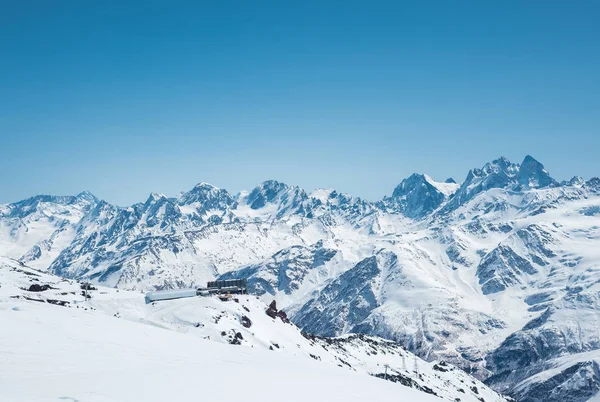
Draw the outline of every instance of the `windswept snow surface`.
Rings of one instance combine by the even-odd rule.
[[[0,400],[8,402],[23,401],[168,401],[237,399],[252,402],[283,401],[341,401],[402,400],[419,402],[436,401],[440,399],[420,392],[372,377],[290,355],[273,353],[264,350],[235,347],[198,339],[175,332],[99,315],[86,311],[40,305],[31,303],[3,303],[0,307]]]
[[[448,401],[478,402],[482,396],[487,402],[500,402],[505,400],[482,383],[449,364],[424,362],[395,343],[378,338],[355,335],[332,339],[303,335],[296,326],[278,317],[273,318],[266,314],[266,306],[253,296],[238,296],[235,300],[224,302],[215,297],[197,297],[146,304],[142,293],[99,287],[83,291],[84,284],[71,280],[66,280],[30,268],[9,259],[0,258],[0,401],[70,399],[83,401],[120,400],[164,400],[203,396],[212,401],[233,385],[235,394],[242,393],[244,399],[252,401],[289,400],[367,400],[371,398],[398,397],[416,401],[429,401],[433,395]],[[378,376],[397,383],[374,378]]]

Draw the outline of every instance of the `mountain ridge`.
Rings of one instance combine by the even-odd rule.
[[[390,196],[374,203],[334,190],[307,191],[272,180],[261,183],[251,191],[234,195],[203,182],[174,198],[152,193],[146,201],[120,208],[83,192],[79,198],[40,196],[0,207],[0,251],[12,258],[59,275],[126,289],[161,289],[204,285],[208,279],[236,277],[245,278],[261,298],[274,298],[303,329],[318,335],[341,335],[358,332],[394,340],[426,360],[447,360],[511,395],[523,396],[523,382],[545,371],[552,360],[594,351],[600,344],[600,335],[592,329],[600,324],[597,296],[600,277],[600,180],[575,178],[558,184],[539,162],[528,155],[520,165],[502,157],[470,171],[462,183],[438,183],[425,174],[413,174],[401,182]],[[527,384],[528,397],[548,397],[530,394],[547,388]],[[563,341],[572,337],[586,342]]]

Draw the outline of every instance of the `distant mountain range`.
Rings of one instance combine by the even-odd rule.
[[[426,360],[444,359],[483,379],[494,388],[521,401],[585,401],[600,390],[600,360],[596,358],[600,343],[600,179],[575,178],[561,184],[552,178],[541,163],[528,155],[519,165],[502,157],[470,171],[460,185],[451,179],[438,183],[425,174],[414,174],[400,183],[389,196],[375,203],[330,189],[310,192],[275,181],[265,181],[250,191],[234,195],[203,182],[176,198],[153,193],[143,202],[124,208],[107,203],[86,192],[71,197],[40,195],[19,202],[0,206],[0,254],[66,278],[83,279],[122,289],[161,289],[200,285],[213,278],[247,278],[251,290],[266,300],[276,299],[296,324],[307,332],[328,336],[359,332],[395,340]]]

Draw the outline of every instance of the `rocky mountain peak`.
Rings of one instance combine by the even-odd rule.
[[[196,204],[197,208],[201,210],[216,209],[224,210],[228,208],[234,208],[237,204],[235,200],[226,190],[218,188],[208,183],[201,182],[188,192],[182,194],[177,200],[177,204],[182,205],[187,205]]]
[[[88,191],[82,191],[75,196],[76,199],[90,203],[96,203],[100,200],[94,195]]]
[[[567,184],[571,186],[581,187],[585,185],[585,180],[580,176],[574,176],[572,179],[565,183],[563,184]]]
[[[520,166],[511,162],[506,157],[501,157],[485,164],[481,169],[477,168],[470,170],[465,180],[454,196],[450,203],[446,204],[448,209],[453,209],[467,202],[481,192],[494,188],[505,188],[518,183],[517,178]]]
[[[267,180],[254,188],[249,194],[246,203],[253,209],[258,209],[263,207],[268,203],[272,202],[283,192],[289,189],[289,186],[283,183],[273,180]]]
[[[420,218],[430,213],[441,205],[446,200],[446,196],[427,175],[414,173],[409,177],[405,179],[395,188],[391,197],[386,200],[388,207],[398,211],[411,218]]]
[[[557,183],[549,174],[541,163],[528,154],[520,165],[517,179],[520,184],[528,187],[537,188],[552,186],[556,185]]]

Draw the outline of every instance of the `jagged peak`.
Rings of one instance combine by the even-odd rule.
[[[417,187],[425,185],[430,190],[442,193],[447,196],[451,195],[457,190],[458,186],[455,182],[438,182],[430,176],[426,174],[413,173],[412,175],[402,181],[399,186],[397,186],[394,192],[397,195],[407,191],[411,191]]]
[[[253,190],[253,191],[258,189],[273,190],[277,192],[281,191],[288,188],[293,187],[281,182],[276,180],[270,179],[271,180],[266,180],[258,184]]]
[[[572,186],[580,187],[584,185],[585,185],[585,180],[580,176],[575,176],[572,178],[566,183],[564,184],[568,184]]]
[[[530,155],[527,155],[520,166],[518,174],[518,182],[522,185],[535,188],[552,186],[558,184],[549,174],[542,164]]]
[[[86,190],[84,190],[76,195],[75,198],[84,200],[92,202],[98,202],[99,200],[95,195],[90,192]]]
[[[515,174],[519,167],[519,165],[511,162],[508,158],[502,156],[494,160],[485,164],[481,170],[485,174],[491,174],[501,172],[505,172],[508,174]],[[474,170],[479,170],[478,168]]]
[[[525,156],[523,161],[522,164],[529,163],[540,163],[535,158],[528,154],[528,155]]]
[[[157,201],[168,200],[168,197],[165,195],[161,193],[154,193],[154,192],[150,194],[145,203],[146,204],[156,203]]]
[[[316,189],[312,191],[309,195],[309,197],[316,199],[320,201],[324,204],[330,199],[336,197],[338,193],[335,189],[316,188]]]
[[[43,194],[37,195],[8,205],[12,208],[21,208],[25,207],[32,210],[40,205],[45,203],[63,205],[65,206],[70,205],[77,204],[83,201],[87,202],[90,205],[85,205],[85,207],[98,203],[100,200],[88,192],[81,192],[75,196],[71,195],[67,196],[62,196]]]
[[[457,182],[451,177],[447,178],[444,182],[444,183],[449,184],[457,184]]]
[[[412,191],[418,187],[422,186],[426,186],[429,190],[439,191],[435,185],[437,183],[432,178],[425,174],[413,173],[408,177],[402,180],[400,184],[395,188],[391,198],[405,197],[407,193]]]
[[[304,198],[308,197],[304,191],[297,186],[290,186],[284,183],[274,180],[268,180],[261,183],[253,189],[247,197],[246,202],[252,209],[257,209],[261,208],[267,204],[276,200],[282,197],[297,196]],[[283,195],[289,193],[287,196]]]
[[[187,205],[195,203],[203,204],[203,208],[214,208],[223,209],[227,207],[231,207],[236,205],[236,200],[224,189],[220,189],[209,183],[201,182],[196,185],[188,192],[184,192],[177,198],[176,203],[179,205]]]
[[[510,177],[516,176],[518,172],[520,165],[511,162],[508,158],[502,156],[498,158],[484,164],[482,168],[474,168],[469,171],[466,179],[463,185],[467,185],[476,177],[483,177],[498,174],[504,174]]]
[[[600,189],[600,178],[596,177],[594,177],[592,178],[586,182],[586,185],[591,187]]]
[[[456,185],[437,182],[427,175],[418,173],[414,173],[402,181],[394,190],[391,197],[384,199],[383,203],[391,210],[402,213],[409,218],[422,218],[435,210],[444,202],[446,198],[456,190]]]
[[[497,165],[504,166],[508,166],[512,165],[512,162],[507,158],[503,156],[500,156],[500,157],[492,161],[492,163]]]
[[[203,191],[210,190],[218,190],[220,189],[210,183],[204,182],[200,182],[193,187],[192,191],[203,190]]]

